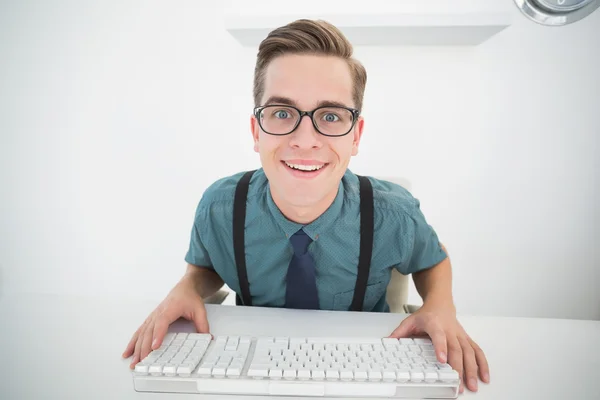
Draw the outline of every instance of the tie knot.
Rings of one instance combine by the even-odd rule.
[[[290,239],[294,252],[296,256],[302,256],[307,252],[309,244],[312,242],[312,239],[301,229],[295,233]]]

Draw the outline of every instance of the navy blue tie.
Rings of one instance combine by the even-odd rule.
[[[305,309],[319,309],[319,304],[316,283],[315,263],[311,255],[307,251],[312,239],[301,229],[290,238],[294,250],[294,254],[290,263],[287,276],[286,308]]]

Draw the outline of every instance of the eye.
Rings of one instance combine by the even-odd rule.
[[[328,113],[324,114],[323,118],[325,121],[326,122],[335,122],[339,120],[339,117],[335,114],[331,113]]]
[[[277,110],[273,112],[273,114],[274,116],[279,119],[284,119],[289,118],[291,117],[291,113],[287,110]]]

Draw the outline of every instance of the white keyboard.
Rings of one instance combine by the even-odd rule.
[[[208,334],[186,333],[168,333],[159,349],[153,351],[134,368],[133,375],[135,391],[153,392],[280,396],[350,397],[417,398],[458,398],[459,374],[448,365],[437,362],[432,344],[429,339],[400,339],[380,338],[272,337],[218,336],[213,339]]]

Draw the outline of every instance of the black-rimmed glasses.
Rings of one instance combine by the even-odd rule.
[[[302,111],[295,107],[290,105],[267,105],[254,108],[254,114],[257,119],[262,130],[266,133],[273,135],[287,135],[293,132],[299,125],[302,117],[306,116],[310,117],[315,128],[319,133],[325,136],[335,136],[335,137],[347,135],[353,128],[359,115],[359,111],[355,109],[341,106],[325,106],[319,107],[311,111]]]

